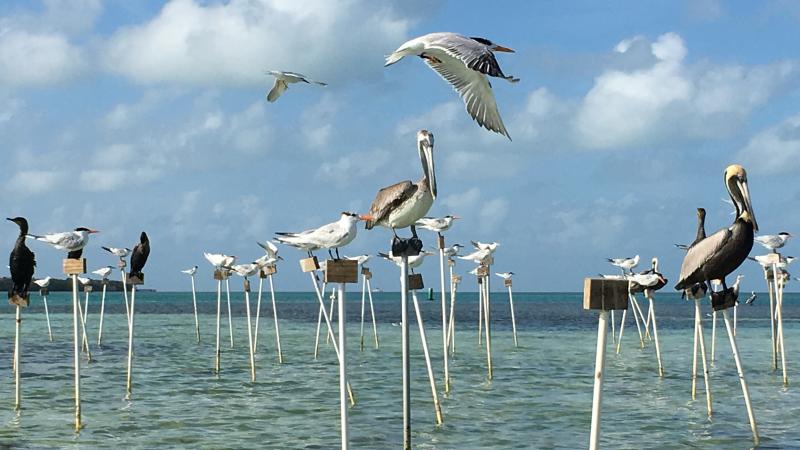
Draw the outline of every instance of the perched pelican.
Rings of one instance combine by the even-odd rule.
[[[792,235],[787,232],[781,232],[776,235],[768,235],[758,236],[753,239],[764,247],[774,252],[777,252],[777,249],[781,248],[785,245],[788,240]]]
[[[495,273],[495,275],[505,280],[511,279],[514,274],[514,272],[498,272],[500,273]]]
[[[288,88],[288,84],[303,82],[308,84],[312,83],[323,86],[327,86],[327,83],[312,80],[301,74],[293,72],[270,70],[267,73],[275,77],[275,81],[273,86],[267,96],[267,100],[270,102],[275,102],[284,92]]]
[[[9,267],[13,284],[8,294],[9,299],[18,296],[23,299],[27,298],[30,286],[35,269],[36,263],[34,254],[26,245],[25,241],[28,230],[28,223],[26,219],[22,217],[6,218],[18,225],[20,232],[9,257]]]
[[[120,258],[124,258],[128,256],[129,253],[130,255],[131,250],[127,248],[122,248],[110,247],[102,246],[101,248],[116,256]]]
[[[514,52],[512,49],[498,45],[485,38],[465,36],[450,32],[439,32],[429,34],[407,41],[386,58],[385,66],[392,65],[406,56],[412,55],[421,57],[426,63],[454,88],[464,102],[468,113],[480,126],[503,135],[511,139],[501,119],[487,75],[504,79],[515,84],[519,79],[512,76],[506,76],[500,67],[493,52]]]
[[[113,266],[106,266],[91,272],[99,276],[103,279],[107,279],[110,274],[111,274],[113,270]]]
[[[181,272],[190,276],[196,275],[195,274],[198,268],[198,266],[196,265],[189,269],[183,270]]]
[[[146,263],[150,253],[150,247],[149,238],[143,230],[140,235],[140,243],[135,246],[131,255],[131,264],[130,275],[142,278],[142,270]]]
[[[419,267],[423,263],[426,256],[430,256],[436,254],[429,251],[422,251],[417,255],[408,257],[408,267],[413,270],[414,268]],[[385,259],[394,263],[399,266],[402,264],[402,258],[398,256],[394,256],[391,252],[389,254],[383,253],[378,253],[378,257],[379,256]]]
[[[223,254],[213,254],[204,252],[204,256],[207,261],[212,264],[215,268],[219,269],[225,267],[230,267],[235,263],[236,256],[230,256]]]
[[[52,278],[52,277],[48,276],[48,277],[42,279],[34,280],[33,283],[35,283],[41,289],[43,289],[49,287],[50,282]]]
[[[425,129],[417,132],[417,147],[423,171],[423,177],[415,183],[407,180],[381,189],[377,194],[371,205],[368,215],[362,217],[366,222],[366,229],[371,229],[377,224],[391,229],[397,238],[396,229],[410,226],[413,238],[417,238],[415,223],[427,213],[437,195],[437,188],[433,155],[434,135]]]
[[[697,283],[709,282],[715,279],[721,280],[723,289],[728,290],[724,278],[739,267],[752,249],[754,232],[758,230],[757,222],[752,209],[746,171],[742,166],[735,164],[727,167],[724,173],[724,181],[729,194],[735,205],[736,217],[733,224],[707,237],[694,245],[688,250],[681,267],[680,278],[674,289],[682,290]]]
[[[458,216],[450,215],[446,215],[446,216],[439,218],[424,217],[416,221],[415,225],[421,228],[423,228],[440,234],[444,231],[450,229],[454,221],[461,218]]]
[[[276,240],[281,243],[295,247],[307,251],[311,258],[313,250],[322,249],[328,249],[331,259],[339,259],[338,248],[345,246],[354,240],[357,234],[357,229],[356,225],[360,217],[356,214],[348,212],[342,212],[338,221],[327,224],[315,229],[306,230],[298,233],[282,232],[276,233]],[[331,249],[335,249],[337,256],[336,258],[330,253]]]
[[[638,254],[631,258],[607,258],[607,261],[611,263],[611,264],[620,268],[624,274],[626,269],[632,275],[632,269],[638,265],[639,261],[639,256]]]
[[[82,255],[82,250],[88,243],[90,234],[98,233],[99,231],[83,227],[78,227],[73,231],[47,234],[43,235],[28,235],[37,240],[48,243],[58,250],[68,251],[68,259],[80,259]]]
[[[696,238],[690,245],[680,244],[675,244],[675,246],[683,250],[688,250],[692,246],[705,239],[706,235],[704,226],[705,222],[706,212],[704,208],[697,208],[698,224]]]

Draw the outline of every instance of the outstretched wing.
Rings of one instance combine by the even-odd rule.
[[[275,102],[285,91],[288,87],[285,81],[278,78],[276,78],[273,86],[267,96],[267,100],[270,102]]]

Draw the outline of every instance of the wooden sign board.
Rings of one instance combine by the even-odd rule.
[[[86,273],[86,258],[76,259],[68,259],[63,259],[63,273],[70,275],[75,275],[82,274]]]
[[[91,292],[93,291],[93,287],[89,284],[87,284],[83,286],[83,291],[84,293]]]
[[[128,274],[127,281],[128,285],[140,285],[144,284],[144,275],[145,274],[142,273],[135,275]]]
[[[504,279],[504,286],[509,288],[512,287],[512,279],[510,278],[506,279]]]
[[[462,279],[462,277],[458,275],[455,276],[454,275],[452,279],[453,283],[457,284],[461,283]]]
[[[368,269],[362,269],[362,274],[366,280],[371,280],[372,276],[372,274],[370,270]]]
[[[250,292],[251,290],[250,285],[250,281],[246,279],[244,281],[244,291],[246,292]]]
[[[583,308],[597,310],[624,310],[628,308],[628,281],[621,279],[589,278],[585,278],[584,283],[584,295]]]
[[[485,266],[490,266],[494,264],[494,260],[492,255],[489,255],[483,260],[482,264],[487,265]]]
[[[484,277],[488,276],[489,272],[488,266],[482,265],[478,267],[477,272],[477,276],[480,277]]]
[[[270,275],[277,273],[277,269],[276,265],[269,265],[262,267],[259,273],[259,277],[262,278],[266,278]]]
[[[441,250],[445,249],[445,241],[443,236],[439,234],[438,239],[438,248]]]
[[[342,260],[327,260],[325,266],[325,283],[358,283],[358,261],[341,259]]]
[[[724,310],[735,306],[735,299],[732,288],[728,288],[727,290],[719,292],[714,292],[711,294],[711,298],[712,310],[717,311]]]
[[[214,280],[221,281],[227,280],[229,277],[230,273],[226,270],[220,269],[216,269],[213,274]]]
[[[41,288],[40,290],[40,294],[41,296],[45,296],[49,295],[49,289],[47,288]]]
[[[315,256],[311,258],[307,258],[300,260],[300,264],[301,270],[305,273],[314,271],[320,268],[317,257]]]
[[[424,285],[423,278],[421,274],[409,274],[408,277],[408,290],[417,290],[424,289]]]
[[[14,305],[12,306],[27,307],[29,304],[29,294],[27,294],[23,297],[18,294],[9,295],[9,304]]]
[[[123,268],[124,270],[127,266],[127,264],[125,260],[121,258],[120,259],[118,262],[117,267],[122,270]]]
[[[452,258],[448,258],[448,265],[451,266],[455,266],[455,260]]]

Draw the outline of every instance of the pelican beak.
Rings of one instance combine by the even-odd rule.
[[[433,137],[429,132],[424,138],[420,140],[420,156],[422,160],[424,174],[428,181],[432,197],[435,199],[437,195],[437,188],[435,172],[435,166],[433,156]]]
[[[738,179],[736,182],[740,191],[742,196],[743,208],[749,214],[755,233],[759,230],[755,215],[752,207],[748,185],[746,179]]]
[[[492,49],[493,51],[504,52],[514,53],[515,51],[513,49],[497,45],[495,45]]]

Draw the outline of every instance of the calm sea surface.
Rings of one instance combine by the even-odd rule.
[[[202,343],[196,343],[190,293],[138,293],[136,301],[134,387],[132,399],[125,400],[127,337],[122,293],[107,294],[103,346],[97,346],[100,296],[96,291],[90,297],[88,324],[93,362],[81,361],[84,430],[73,433],[72,315],[69,293],[52,293],[49,299],[54,341],[48,343],[43,304],[37,293],[23,314],[22,355],[23,410],[14,413],[14,381],[11,369],[14,328],[13,310],[6,305],[0,308],[0,446],[11,448],[335,448],[339,442],[338,370],[333,349],[323,338],[319,359],[312,359],[318,310],[315,297],[308,293],[281,293],[277,295],[284,364],[277,364],[271,306],[266,295],[262,304],[255,384],[249,381],[246,317],[242,292],[231,292],[235,348],[230,348],[226,305],[223,294],[222,373],[213,374],[216,293],[198,293]],[[507,293],[492,293],[494,380],[487,381],[486,357],[477,343],[477,301],[475,293],[459,293],[456,320],[456,353],[449,363],[454,386],[448,397],[443,394],[440,302],[420,298],[444,414],[444,425],[437,427],[416,322],[411,322],[412,404],[413,443],[416,448],[584,448],[588,445],[598,313],[582,311],[580,294],[514,294],[520,347],[513,346]],[[664,293],[656,301],[659,334],[666,374],[659,379],[653,343],[639,349],[636,327],[629,315],[620,355],[615,355],[609,335],[601,444],[604,448],[749,448],[752,441],[724,323],[718,322],[715,362],[711,369],[715,412],[712,420],[707,419],[702,389],[694,402],[690,396],[693,309],[676,295]],[[369,326],[364,352],[359,350],[360,291],[347,294],[348,370],[357,403],[349,412],[352,448],[398,448],[402,442],[400,318],[399,294],[379,293],[374,296],[381,348],[375,350]],[[790,386],[782,386],[780,372],[772,372],[767,295],[761,293],[753,306],[740,305],[737,336],[764,448],[800,448],[800,295],[785,294],[785,335]],[[711,348],[710,318],[705,318],[706,343]]]

